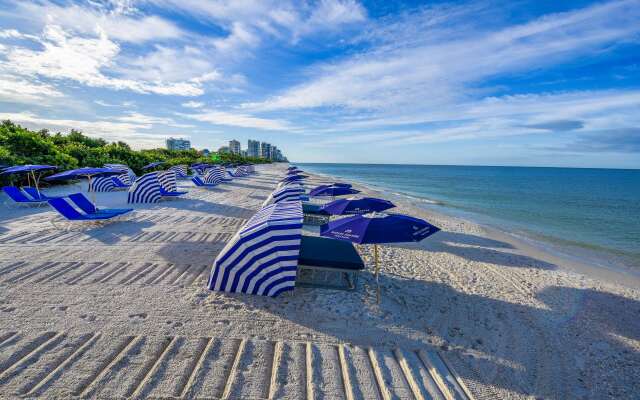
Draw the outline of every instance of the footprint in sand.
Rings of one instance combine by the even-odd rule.
[[[138,313],[134,314],[131,314],[128,316],[129,318],[134,320],[135,321],[143,320],[147,318],[148,314],[146,313]]]
[[[4,308],[0,308],[1,311],[4,312],[9,313],[14,311],[17,309],[14,307],[2,307]]]

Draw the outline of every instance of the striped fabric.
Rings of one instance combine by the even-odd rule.
[[[135,181],[137,177],[135,173],[127,165],[121,164],[105,164],[104,167],[107,168],[122,169],[126,171],[127,178],[123,178],[122,175],[118,176],[122,182],[128,185],[130,185]]]
[[[219,171],[212,169],[208,169],[203,178],[204,183],[211,184],[219,184],[223,182],[223,180],[222,176]]]
[[[169,170],[165,171],[159,171],[157,174],[160,185],[168,192],[173,192],[177,191],[177,185],[176,172]]]
[[[91,179],[91,183],[88,190],[91,192],[111,192],[116,190],[116,188],[111,177],[95,177]]]
[[[123,184],[127,185],[131,185],[135,178],[132,180],[131,176],[127,173],[126,173],[116,176]]]
[[[160,189],[160,185],[156,171],[140,176],[134,183],[129,190],[128,195],[128,203],[157,203],[161,200]]]
[[[214,261],[208,285],[209,290],[262,295],[274,297],[286,290],[293,290],[295,286],[296,271],[300,248],[303,216],[301,202],[283,202],[268,206],[257,212],[229,242]]]
[[[183,179],[188,177],[188,169],[186,165],[177,165],[169,168],[170,171],[174,171],[176,174],[177,178]]]
[[[211,167],[206,170],[204,174],[204,179],[202,180],[211,179],[212,181],[213,183],[217,183],[213,181],[217,181],[222,182],[225,178],[225,173],[221,168],[215,167]]]
[[[282,202],[293,201],[301,201],[300,196],[304,194],[304,189],[299,186],[284,186],[284,187],[277,189],[270,194],[263,204],[263,206],[269,204],[274,204]]]

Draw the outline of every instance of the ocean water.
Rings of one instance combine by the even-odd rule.
[[[640,170],[510,167],[401,165],[363,164],[323,164],[297,163],[303,169],[348,180],[355,180],[395,194],[409,197],[426,208],[463,217],[552,245],[570,249],[572,254],[580,256],[581,251],[609,256],[625,265],[640,269]]]

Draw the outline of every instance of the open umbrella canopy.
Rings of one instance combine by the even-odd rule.
[[[352,186],[352,185],[348,183],[335,182],[328,186],[342,187],[349,188],[353,187]]]
[[[43,171],[57,169],[57,166],[45,165],[22,165],[18,166],[6,167],[0,174],[7,174],[27,173],[37,171]]]
[[[344,187],[339,187],[327,185],[322,185],[315,188],[309,192],[309,196],[328,196],[332,197],[359,193],[359,191],[355,189]]]
[[[293,176],[288,176],[282,179],[281,178],[281,182],[288,182],[292,181],[303,180],[307,178],[309,176],[303,175],[291,175]]]
[[[368,197],[358,199],[353,198],[345,199],[341,199],[333,201],[320,207],[320,209],[332,215],[365,214],[375,212],[380,212],[395,207],[393,203],[387,200]]]
[[[103,176],[118,175],[123,173],[123,170],[119,169],[107,168],[103,168],[86,167],[65,171],[45,178],[45,180],[67,180],[84,178],[88,178],[98,176]]]
[[[441,230],[424,220],[401,214],[373,214],[371,215],[358,215],[341,219],[335,220],[321,226],[321,236],[331,237],[336,239],[345,240],[361,244],[391,243],[406,242],[418,242],[431,235]]]
[[[163,161],[159,161],[157,162],[153,162],[149,164],[142,167],[143,171],[144,170],[155,168],[161,165],[165,164],[165,162]]]

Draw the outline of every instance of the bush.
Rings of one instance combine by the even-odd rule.
[[[202,163],[268,163],[269,160],[249,158],[227,153],[217,154],[213,153],[210,157],[204,157],[201,152],[193,149],[189,150],[172,151],[165,149],[132,150],[128,144],[120,141],[111,143],[99,138],[91,138],[76,130],[72,130],[69,134],[56,133],[51,135],[48,130],[32,131],[6,120],[0,124],[0,165],[48,164],[58,166],[57,172],[80,167],[100,167],[107,163],[115,163],[126,164],[137,174],[141,174],[143,166],[156,161],[165,161],[167,166],[184,164],[189,165],[197,162]],[[17,176],[12,179],[20,184],[26,183],[26,177]],[[8,182],[7,176],[0,179],[4,183]]]

